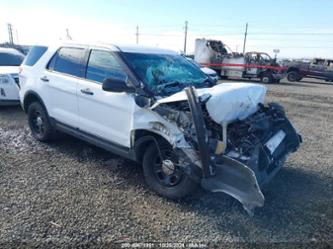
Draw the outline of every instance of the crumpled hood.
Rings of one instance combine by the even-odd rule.
[[[250,115],[256,112],[259,103],[264,103],[266,92],[266,87],[257,84],[243,83],[223,83],[210,88],[197,89],[197,93],[199,97],[205,94],[210,94],[211,96],[205,105],[210,116],[215,122],[220,124],[232,122],[236,120],[242,120],[246,118]],[[152,107],[152,109],[161,104],[188,100],[185,91],[182,91],[165,98],[158,100]]]

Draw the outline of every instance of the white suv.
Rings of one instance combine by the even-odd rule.
[[[19,88],[20,88],[18,75],[19,71],[19,67],[22,62],[24,58],[24,55],[18,51],[12,48],[0,48],[0,106],[6,105],[19,105],[20,101],[19,100]]]
[[[183,198],[192,192],[199,185],[208,190],[224,192],[239,200],[250,214],[255,206],[263,206],[264,200],[260,187],[279,171],[288,154],[295,151],[300,146],[301,138],[286,117],[283,108],[277,104],[263,105],[266,88],[260,85],[240,83],[221,84],[217,85],[198,68],[181,55],[168,50],[135,46],[65,44],[57,47],[37,46],[33,48],[23,63],[20,78],[21,85],[20,96],[22,106],[26,113],[33,136],[40,141],[47,141],[54,136],[55,131],[65,132],[124,157],[142,163],[146,182],[155,191],[161,195],[174,199]]]

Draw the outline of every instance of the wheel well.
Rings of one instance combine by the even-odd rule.
[[[136,159],[138,162],[142,162],[145,150],[146,150],[149,145],[156,142],[156,140],[159,144],[163,143],[167,143],[170,144],[165,138],[158,134],[151,131],[145,130],[135,130],[134,133],[134,146]]]
[[[294,67],[292,67],[288,69],[287,72],[288,73],[292,72],[296,72],[299,73],[300,72],[298,68]]]
[[[41,99],[36,93],[32,92],[27,94],[26,94],[25,98],[24,96],[23,107],[24,111],[27,113],[29,105],[34,102],[39,102],[45,109],[46,110],[45,106],[42,100]]]

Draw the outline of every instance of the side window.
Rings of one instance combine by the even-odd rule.
[[[114,78],[125,79],[126,75],[123,71],[121,67],[112,53],[107,51],[99,50],[91,50],[91,51],[88,62],[86,73],[86,79],[87,79],[102,83],[106,78]]]
[[[33,66],[41,57],[46,51],[49,48],[42,46],[35,46],[31,48],[28,54],[23,63],[25,65],[29,66]]]
[[[82,48],[72,48],[62,47],[64,48],[60,48],[50,61],[47,68],[54,71],[63,73],[79,77],[81,77],[83,72],[82,68],[82,60],[84,53],[84,49]]]

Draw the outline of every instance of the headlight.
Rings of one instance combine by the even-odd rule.
[[[0,74],[0,84],[6,84],[10,83],[10,79],[8,75],[2,74]]]

